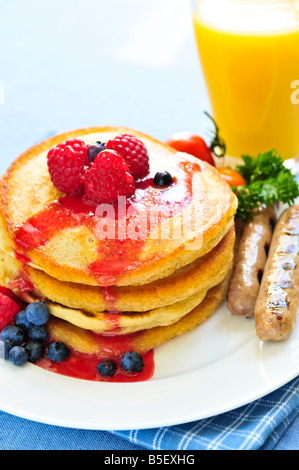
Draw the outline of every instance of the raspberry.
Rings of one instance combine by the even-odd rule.
[[[78,139],[70,139],[63,143],[59,144],[48,152],[48,166],[52,182],[57,189],[72,196],[76,196],[82,194],[84,187],[82,182],[82,178],[85,167],[91,165],[87,155],[87,150],[88,146],[82,141]]]
[[[0,331],[4,328],[10,325],[13,321],[15,317],[19,312],[20,310],[20,306],[12,299],[4,294],[0,293]]]
[[[126,162],[132,175],[133,175],[134,179],[141,179],[148,175],[150,167],[149,162],[149,158],[147,150],[144,144],[139,139],[132,135],[128,134],[121,134],[106,143],[106,148],[114,150],[118,152],[123,158]]]
[[[8,297],[12,299],[16,303],[22,306],[22,302],[12,290],[3,286],[0,286],[0,294],[3,294]]]
[[[85,193],[84,198],[96,203],[110,203],[117,200],[118,196],[131,196],[135,191],[133,176],[130,174],[128,166],[122,157],[117,152],[110,150],[105,150],[98,155],[94,161],[94,162],[86,172],[84,177]]]

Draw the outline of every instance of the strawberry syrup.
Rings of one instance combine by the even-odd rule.
[[[111,382],[118,383],[139,382],[146,381],[152,378],[154,371],[154,351],[152,350],[144,355],[143,356],[144,367],[141,373],[130,373],[122,371],[120,367],[120,358],[113,358],[117,365],[117,371],[113,377],[106,378],[100,375],[97,370],[97,367],[101,360],[107,360],[106,356],[96,358],[91,356],[72,352],[67,360],[61,363],[54,363],[45,357],[38,362],[37,366],[49,371],[73,378],[99,382]]]
[[[58,233],[64,230],[82,226],[86,226],[99,241],[98,254],[98,260],[86,268],[101,286],[115,285],[124,274],[137,267],[142,263],[138,256],[141,252],[152,231],[164,220],[171,217],[189,203],[192,197],[192,176],[195,171],[200,171],[200,166],[194,163],[188,165],[181,163],[178,170],[180,174],[179,178],[174,177],[174,183],[169,187],[163,189],[155,187],[152,177],[137,183],[134,195],[130,199],[123,198],[110,206],[105,210],[106,205],[92,205],[84,201],[79,197],[64,196],[49,204],[44,210],[30,218],[15,231],[14,238],[16,249],[16,257],[27,265],[30,261],[30,252],[44,246]],[[111,213],[107,214],[110,208]],[[150,216],[154,213],[155,217]]]
[[[123,382],[139,382],[148,380],[153,376],[155,367],[154,360],[154,351],[152,350],[142,355],[144,366],[142,372],[138,373],[131,373],[124,371],[121,367],[121,358],[126,352],[134,350],[134,343],[143,332],[137,332],[129,334],[119,335],[115,334],[116,329],[109,334],[97,334],[92,332],[88,332],[94,342],[98,343],[99,349],[98,355],[91,355],[80,353],[76,351],[70,350],[70,354],[68,359],[61,363],[54,363],[45,357],[36,364],[42,368],[57,373],[71,377],[85,380],[96,381]],[[103,377],[98,373],[97,368],[98,364],[105,360],[113,360],[116,364],[117,368],[114,376],[109,378]],[[53,337],[51,341],[56,341]]]

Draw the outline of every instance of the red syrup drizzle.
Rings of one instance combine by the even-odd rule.
[[[107,308],[107,310],[113,311],[117,313],[119,313],[115,307],[116,304],[118,300],[118,295],[114,287],[112,286],[106,286],[102,288],[102,294],[103,300]]]
[[[110,312],[105,312],[103,316],[103,320],[107,328],[108,334],[114,334],[120,332],[120,328],[119,313],[108,311]]]
[[[85,202],[79,197],[64,196],[51,203],[42,211],[29,219],[21,226],[17,228],[14,235],[17,257],[27,265],[30,261],[30,251],[44,246],[58,233],[69,228],[74,228],[84,225],[99,239],[98,260],[86,268],[101,286],[114,285],[123,274],[137,267],[142,261],[138,260],[138,255],[141,251],[152,230],[162,221],[182,210],[185,205],[189,203],[192,197],[192,176],[195,171],[200,171],[200,167],[197,163],[182,162],[179,166],[180,178],[174,178],[174,183],[169,187],[160,189],[154,186],[152,177],[136,183],[136,190],[132,197],[125,200],[124,204],[120,206],[116,203],[110,206],[112,211],[112,221],[102,206],[91,205]],[[108,225],[111,229],[106,236],[103,227]],[[157,211],[154,219],[149,215],[153,209]]]
[[[28,264],[32,261],[31,260],[27,255],[19,253],[15,250],[14,249],[14,254],[15,258],[23,264]]]
[[[104,296],[111,312],[107,312],[106,319],[111,335],[98,335],[88,332],[100,342],[103,353],[96,356],[87,355],[71,350],[69,358],[61,363],[53,363],[46,357],[40,360],[37,364],[41,368],[74,378],[96,381],[123,382],[134,382],[148,380],[154,375],[154,350],[143,355],[144,367],[143,372],[136,374],[125,373],[120,367],[121,354],[135,349],[132,340],[138,333],[131,335],[114,335],[118,330],[118,322],[117,313],[112,310],[116,297],[112,287],[124,272],[135,267],[138,254],[144,245],[151,227],[147,223],[145,236],[134,239],[127,237],[122,238],[117,236],[120,225],[116,224],[115,230],[116,238],[104,240],[99,250],[99,260],[88,267],[89,271],[105,289]],[[97,237],[97,225],[100,219],[97,214],[97,206],[86,204],[82,199],[69,196],[64,196],[50,204],[41,212],[29,219],[15,231],[16,252],[18,259],[26,264],[30,262],[29,255],[30,251],[46,245],[58,232],[68,228],[74,228],[85,224]],[[138,203],[142,203],[143,207],[147,210],[154,206],[159,209],[159,215],[156,224],[178,212],[189,203],[192,197],[192,176],[195,171],[201,171],[200,165],[195,163],[183,162],[178,165],[179,176],[170,187],[163,189],[154,187],[152,178],[136,183],[136,192],[126,203],[126,210],[130,209],[130,215],[123,218],[115,207],[115,221],[124,220],[127,228],[130,222],[135,222],[137,227],[139,218]],[[101,360],[112,359],[117,363],[117,372],[113,377],[108,379],[100,376],[97,371],[97,366]]]
[[[25,269],[21,268],[19,271],[19,276],[9,282],[9,288],[12,290],[16,290],[21,293],[31,292],[35,289],[33,285],[26,274]]]
[[[20,227],[16,231],[14,239],[17,247],[17,258],[22,261],[28,264],[30,260],[28,252],[46,245],[55,235],[65,229],[74,228],[84,225],[88,227],[93,234],[97,237],[97,228],[99,221],[105,218],[99,218],[96,214],[97,206],[86,204],[79,198],[69,196],[65,196],[50,204],[41,212],[28,220]],[[119,239],[116,232],[115,238],[108,238],[100,243],[99,254],[99,261],[92,264],[87,268],[94,278],[98,279],[99,284],[106,285],[114,284],[117,277],[134,265],[138,253],[142,248],[144,244],[144,240],[126,238],[124,239]],[[117,218],[117,210],[115,212]]]

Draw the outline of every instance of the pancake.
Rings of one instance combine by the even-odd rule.
[[[73,325],[65,321],[52,316],[49,322],[49,329],[52,340],[57,341],[61,341],[68,345],[72,350],[76,352],[99,357],[120,354],[124,353],[131,350],[143,354],[160,345],[165,343],[194,329],[213,315],[226,296],[230,275],[223,282],[209,291],[203,301],[189,313],[176,322],[170,325],[157,327],[128,335],[111,337],[103,335],[97,335],[92,332]]]
[[[206,255],[201,261],[192,276],[186,274],[187,268],[183,268],[184,273],[178,279],[187,279],[193,287],[192,295],[188,297],[185,291],[183,300],[175,301],[173,296],[170,303],[158,308],[146,311],[122,311],[117,313],[107,311],[99,312],[91,310],[87,299],[83,299],[89,307],[89,311],[82,310],[75,301],[76,297],[71,300],[75,303],[75,308],[69,308],[63,303],[54,302],[43,291],[43,295],[31,284],[33,277],[20,278],[19,274],[23,269],[20,263],[4,253],[0,253],[0,284],[10,288],[18,284],[19,288],[13,290],[26,302],[31,302],[43,299],[48,305],[53,316],[63,319],[81,328],[91,330],[97,333],[106,333],[112,331],[116,334],[126,334],[141,330],[153,328],[157,326],[165,326],[176,322],[202,302],[208,290],[207,285],[216,285],[223,280],[232,261],[234,230],[232,229],[214,250],[214,254]],[[202,283],[192,284],[198,277],[200,273]],[[169,286],[176,288],[176,284],[169,279]],[[142,292],[143,288],[137,288],[136,297],[138,297],[138,292]],[[88,289],[98,290],[103,288],[88,287]],[[81,294],[84,289],[81,285]],[[210,270],[211,276],[207,277]],[[34,271],[40,274],[39,270]],[[218,260],[222,261],[221,265]]]
[[[23,154],[13,163],[0,182],[0,247],[8,254],[60,281],[92,286],[138,286],[164,279],[208,253],[220,242],[232,226],[237,206],[237,199],[227,184],[213,167],[191,156],[176,151],[144,134],[130,129],[106,127],[78,130],[53,137],[33,147]],[[75,198],[69,198],[58,191],[52,184],[47,166],[47,152],[55,145],[74,137],[80,138],[87,143],[104,142],[122,132],[132,133],[144,142],[149,152],[151,172],[146,182],[138,186],[135,193],[129,200],[130,212],[126,219],[126,237],[106,239],[100,229],[104,218],[99,216],[99,208],[84,205]],[[169,171],[176,182],[167,189],[156,189],[150,182],[157,171]],[[136,237],[136,228],[142,217],[152,214],[151,225],[143,224],[144,231]]]
[[[51,316],[48,324],[51,340],[63,342],[76,352],[93,356],[114,355],[132,350],[143,354],[166,342],[195,328],[211,316],[226,296],[234,253],[235,233],[234,217],[237,207],[237,198],[215,168],[189,155],[179,152],[133,129],[111,127],[83,129],[55,136],[29,149],[14,162],[0,181],[0,284],[11,289],[26,303],[42,300],[49,306]],[[133,134],[143,141],[147,148],[150,160],[150,175],[142,181],[135,181],[135,193],[129,198],[119,198],[117,203],[96,206],[88,203],[81,198],[68,196],[58,191],[52,183],[47,164],[47,152],[56,145],[72,138],[79,138],[90,144],[100,141],[105,142],[121,133]],[[174,182],[164,189],[153,185],[155,173],[168,170]]]
[[[120,312],[144,312],[174,304],[190,297],[199,292],[208,290],[221,282],[226,274],[228,265],[232,262],[235,237],[234,227],[232,227],[225,236],[211,252],[172,274],[168,277],[142,286],[118,286],[106,288],[59,281],[51,277],[42,271],[23,264],[0,250],[0,281],[5,287],[13,288],[18,295],[18,287],[24,287],[24,281],[32,285],[31,291],[38,297],[45,298],[73,309],[79,309],[94,314],[109,310]]]
[[[208,291],[201,291],[189,298],[171,305],[145,312],[140,313],[132,312],[125,312],[117,313],[105,312],[97,314],[93,314],[81,310],[68,308],[60,304],[54,303],[46,299],[41,299],[32,295],[27,293],[20,297],[28,303],[42,300],[48,305],[51,315],[66,321],[71,324],[86,330],[90,330],[98,334],[107,334],[120,335],[133,333],[139,331],[153,328],[159,326],[166,326],[176,322],[191,311],[203,301]]]

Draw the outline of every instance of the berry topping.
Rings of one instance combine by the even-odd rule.
[[[58,341],[50,344],[47,351],[48,358],[52,361],[58,363],[62,362],[68,358],[70,352],[68,347],[62,342]]]
[[[121,362],[121,367],[122,367],[124,371],[131,372],[142,372],[144,365],[142,357],[140,354],[132,351],[131,351],[129,352],[128,352],[122,357]]]
[[[31,324],[28,320],[26,314],[26,310],[23,310],[17,314],[15,318],[16,325],[20,327],[24,330],[28,330],[31,325]]]
[[[0,331],[7,326],[11,324],[20,310],[20,307],[18,303],[17,303],[11,298],[4,294],[0,293]]]
[[[154,184],[160,187],[165,187],[170,185],[173,183],[173,179],[171,175],[166,171],[164,172],[157,172],[154,178]]]
[[[30,341],[25,345],[25,350],[28,356],[28,360],[33,363],[35,363],[45,356],[45,346],[39,341]]]
[[[123,196],[130,197],[135,191],[133,177],[130,173],[128,166],[122,157],[116,151],[110,150],[106,150],[96,157],[93,164],[87,169],[84,177],[85,193],[84,198],[96,203],[110,203],[117,200],[118,196]]]
[[[28,354],[24,348],[20,346],[14,346],[10,351],[8,356],[10,361],[16,366],[23,366],[28,360]]]
[[[5,342],[7,341],[11,343],[12,345],[17,346],[15,345],[20,345],[24,342],[25,336],[24,331],[21,327],[13,325],[9,325],[2,330],[1,335],[1,340]]]
[[[87,154],[87,150],[88,146],[82,141],[78,139],[70,139],[63,143],[59,144],[48,152],[48,167],[52,182],[57,189],[63,192],[74,196],[82,194],[83,190],[82,177],[85,167],[89,165],[90,161]]]
[[[99,374],[105,377],[111,377],[115,374],[116,370],[117,367],[115,362],[111,360],[105,360],[100,363],[97,368]]]
[[[20,299],[17,296],[11,289],[1,286],[0,287],[0,294],[3,294],[8,297],[15,301],[17,304],[22,305],[22,303]]]
[[[98,154],[103,151],[106,150],[106,146],[105,144],[98,141],[96,144],[90,145],[87,150],[87,154],[90,161],[93,162]]]
[[[48,337],[48,329],[46,325],[31,325],[29,329],[28,335],[31,340],[41,342],[45,342]]]
[[[30,303],[26,309],[26,317],[29,322],[34,325],[39,325],[37,326],[43,325],[49,320],[50,316],[50,312],[48,306],[42,301],[38,301],[36,302]]]
[[[147,176],[149,172],[150,167],[149,162],[149,158],[147,150],[144,144],[139,139],[132,135],[126,134],[121,134],[109,141],[108,141],[106,145],[107,149],[115,150],[121,155],[126,162],[132,175],[133,175],[134,179],[141,179]]]

